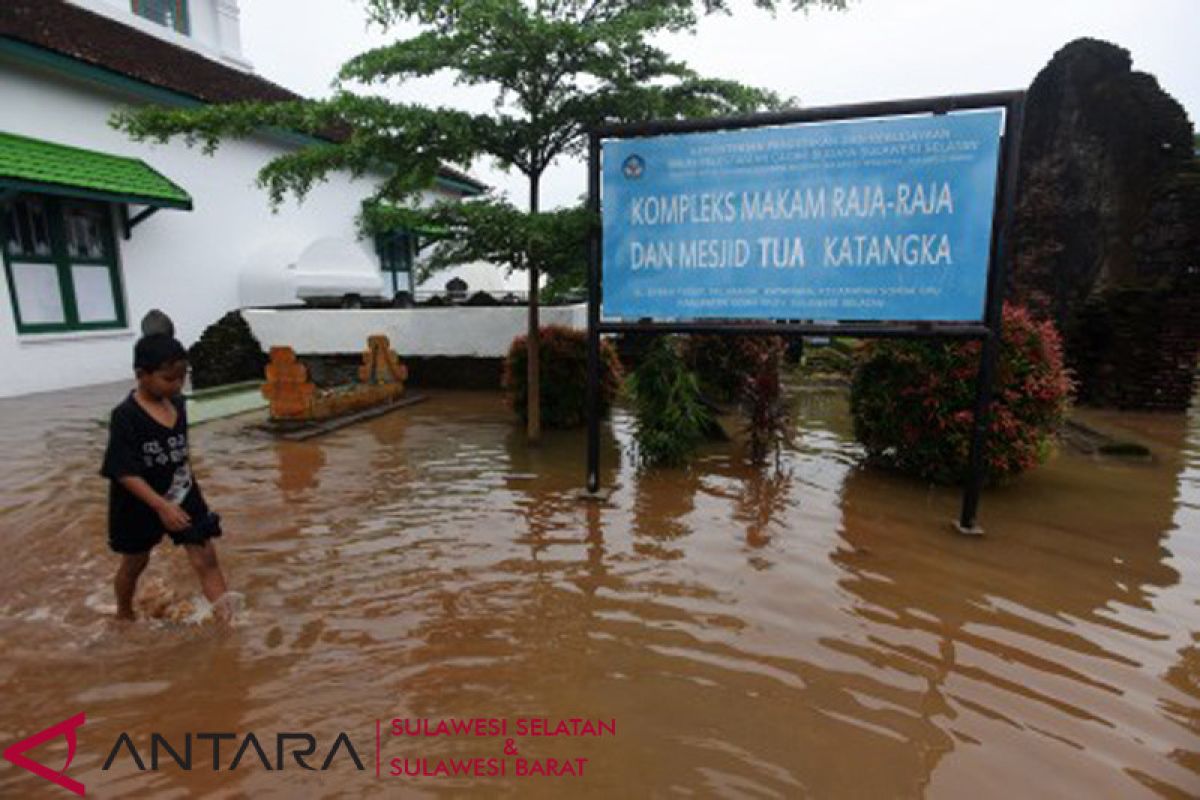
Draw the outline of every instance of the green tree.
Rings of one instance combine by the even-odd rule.
[[[301,198],[331,171],[380,177],[376,192],[364,203],[363,225],[368,230],[399,224],[437,224],[453,235],[434,257],[438,265],[482,256],[529,272],[528,438],[540,437],[537,337],[540,275],[581,275],[588,219],[583,209],[542,214],[539,189],[543,174],[557,159],[583,154],[588,129],[603,122],[707,116],[782,107],[786,102],[773,93],[725,80],[704,78],[651,42],[657,35],[694,30],[703,14],[731,12],[727,0],[365,0],[370,19],[387,30],[400,23],[418,23],[419,33],[355,57],[341,69],[333,96],[323,100],[240,104],[184,109],[144,108],[119,112],[112,122],[135,138],[164,141],[178,135],[211,153],[223,138],[249,136],[265,126],[306,132],[326,139],[275,159],[260,170],[259,181],[276,205],[289,193]],[[415,193],[433,184],[440,163],[469,166],[477,157],[489,157],[506,169],[516,169],[529,181],[526,210],[494,197],[422,214],[401,208]],[[364,92],[371,87],[441,73],[451,73],[459,84],[493,88],[496,102],[487,114],[394,101]],[[791,0],[792,7],[843,7],[846,0]],[[774,10],[776,0],[755,0],[754,6]]]

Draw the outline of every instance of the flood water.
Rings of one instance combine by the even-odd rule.
[[[191,439],[199,479],[227,530],[218,547],[227,575],[246,602],[232,629],[164,612],[125,627],[111,621],[114,559],[105,545],[105,484],[96,474],[106,435],[96,420],[121,398],[121,387],[0,401],[0,747],[83,711],[87,716],[69,772],[92,796],[337,797],[379,796],[688,797],[1180,797],[1200,794],[1200,417],[1094,414],[1093,422],[1130,431],[1154,451],[1150,463],[1098,460],[1064,451],[1024,480],[983,495],[981,540],[951,534],[959,494],[858,468],[844,398],[834,391],[798,397],[799,435],[779,474],[748,470],[736,445],[713,446],[689,470],[638,474],[628,453],[631,420],[619,411],[604,435],[604,483],[618,487],[607,505],[580,503],[584,435],[556,432],[531,451],[497,393],[435,393],[428,402],[306,443],[279,442],[246,430],[246,416],[198,426]],[[391,759],[505,758],[503,737],[388,737],[391,719],[615,719],[615,737],[514,737],[520,758],[588,759],[584,777],[432,777],[389,777]],[[318,742],[316,766],[344,731],[364,763],[360,772],[342,750],[326,771],[268,770],[252,752],[230,772],[231,749],[253,731],[273,765],[278,732],[310,732]],[[196,741],[193,769],[186,773],[164,755],[157,771],[140,771],[123,747],[107,771],[103,764],[123,731],[148,762],[151,732],[180,749],[186,733],[234,732],[212,770],[211,740]],[[143,585],[190,600],[198,588],[184,557],[168,543],[156,550]],[[66,791],[0,761],[0,797],[62,797]],[[67,755],[61,738],[28,754],[57,771]]]

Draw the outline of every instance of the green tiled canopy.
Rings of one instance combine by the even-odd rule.
[[[63,195],[159,207],[191,209],[192,202],[188,193],[140,160],[61,145],[31,138],[0,132],[0,189]]]

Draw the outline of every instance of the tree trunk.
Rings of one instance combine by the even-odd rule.
[[[541,435],[540,402],[540,375],[539,288],[539,271],[536,257],[529,260],[529,281],[527,352],[527,437],[529,442],[537,442]],[[539,209],[539,177],[535,175],[530,177],[530,215],[536,215]]]

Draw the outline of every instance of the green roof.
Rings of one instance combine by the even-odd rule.
[[[192,201],[187,192],[140,160],[72,147],[36,139],[0,132],[0,189],[45,193],[160,207],[192,209]]]

